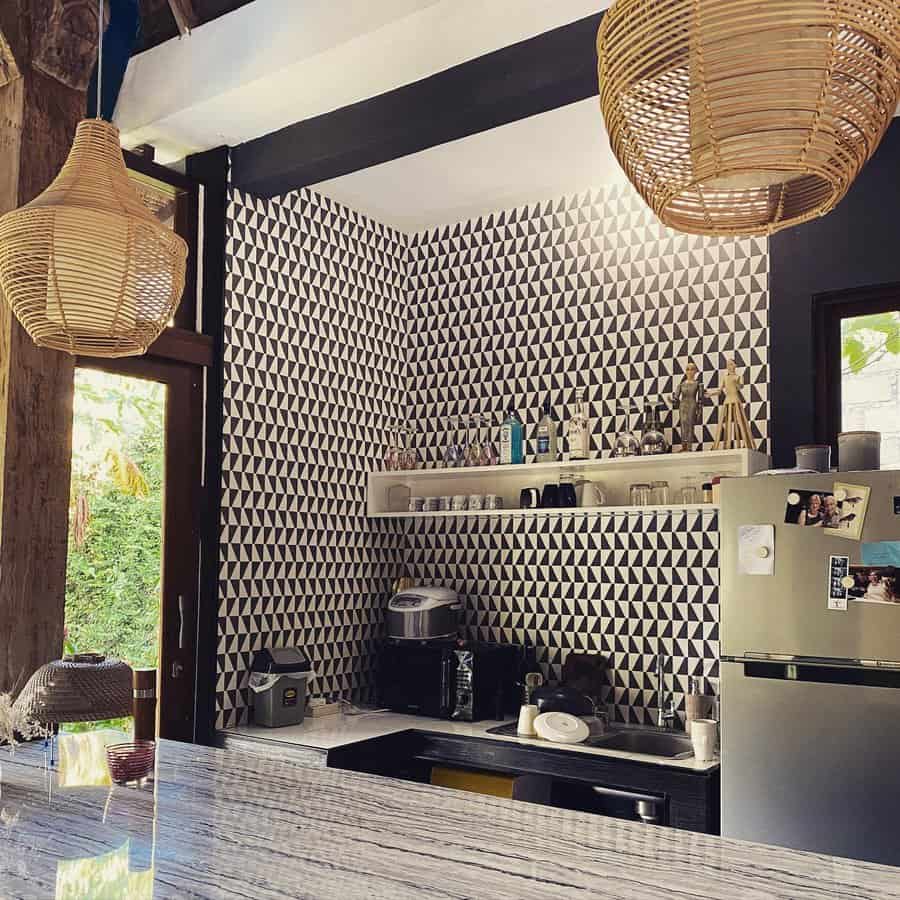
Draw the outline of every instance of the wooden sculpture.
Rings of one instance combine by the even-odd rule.
[[[722,373],[719,387],[708,393],[721,395],[718,416],[718,426],[713,449],[734,449],[743,448],[754,449],[754,442],[746,414],[742,392],[744,385],[743,378],[737,371],[735,361],[729,358],[726,364],[726,370]]]

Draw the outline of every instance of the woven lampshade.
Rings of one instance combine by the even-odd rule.
[[[601,107],[613,150],[629,179],[664,223],[682,232],[711,235],[768,234],[827,213],[838,203],[879,144],[900,99],[900,2],[896,0],[617,0],[605,15],[598,36]]]
[[[137,193],[125,168],[116,127],[100,118],[80,121],[69,157],[54,182],[32,202],[0,218],[0,290],[35,344],[75,354],[98,357],[141,355],[158,336],[175,311],[184,289],[187,246],[179,236],[159,223]]]
[[[91,654],[83,654],[48,663],[35,672],[15,701],[15,707],[28,717],[29,721],[50,724],[101,720],[132,715],[133,695],[133,676],[131,668],[124,662]]]

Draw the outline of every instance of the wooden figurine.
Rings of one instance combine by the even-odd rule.
[[[680,413],[680,421],[679,425],[681,448],[682,452],[692,452],[695,439],[695,427],[701,423],[702,409],[705,396],[705,391],[696,365],[690,358],[685,365],[684,376],[677,388],[673,397],[673,401]]]
[[[713,449],[732,449],[745,448],[754,449],[754,442],[746,414],[742,390],[744,386],[743,378],[737,371],[735,361],[729,358],[726,364],[726,371],[722,373],[719,387],[708,393],[721,395],[718,417],[718,426]]]

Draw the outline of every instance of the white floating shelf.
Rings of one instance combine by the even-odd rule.
[[[580,507],[543,509],[517,509],[445,511],[421,512],[386,512],[374,514],[373,518],[412,519],[477,517],[532,517],[610,515],[635,515],[693,511],[715,512],[719,510],[719,506],[714,504],[673,504],[675,505],[622,506]]]
[[[709,451],[623,458],[610,458],[500,466],[420,469],[369,473],[368,479],[367,508],[369,517],[417,518],[476,515],[553,515],[596,512],[608,513],[638,510],[689,509],[713,509],[712,505],[688,506],[674,504],[670,506],[634,507],[628,505],[630,483],[663,480],[669,481],[671,500],[678,500],[685,475],[698,484],[705,473],[734,477],[748,476],[769,467],[766,454],[744,449]],[[520,491],[525,488],[541,488],[544,484],[557,482],[562,473],[574,473],[601,484],[608,505],[594,508],[535,510],[518,510]],[[409,513],[409,496],[450,496],[462,494],[497,494],[503,498],[504,510],[456,511]]]

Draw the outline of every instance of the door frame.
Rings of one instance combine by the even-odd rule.
[[[837,435],[841,428],[842,391],[841,321],[846,318],[880,313],[900,309],[900,283],[821,294],[813,297],[813,313],[815,360],[815,377],[816,441],[832,445],[832,453],[837,453]]]
[[[162,556],[158,682],[158,716],[160,737],[194,743],[198,733],[196,693],[198,666],[198,639],[203,477],[203,366],[154,357],[131,357],[118,359],[77,358],[76,368],[86,368],[163,383],[167,388],[165,427],[165,469],[162,533]]]

